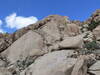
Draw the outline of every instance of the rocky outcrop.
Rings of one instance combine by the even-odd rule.
[[[0,75],[98,75],[100,74],[99,70],[100,50],[100,26],[99,28],[100,22],[100,10],[97,10],[89,19],[83,22],[77,21],[70,21],[67,16],[51,15],[42,20],[37,22],[37,23],[29,25],[30,26],[21,29],[11,34],[6,34],[8,33],[2,34],[0,34]]]
[[[91,64],[91,60],[90,62],[91,58],[93,61],[94,59],[91,55],[83,56],[85,55],[81,56],[80,56],[77,58],[70,57],[74,55],[74,50],[63,50],[61,51],[57,51],[50,53],[46,54],[43,56],[35,60],[35,62],[22,72],[21,71],[21,75],[42,75],[40,74],[47,75],[86,75],[88,70],[88,66],[86,65]]]

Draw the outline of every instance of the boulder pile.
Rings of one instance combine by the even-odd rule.
[[[6,34],[0,34],[0,75],[100,75],[100,10],[97,10],[97,11],[93,13],[91,17],[87,20],[83,22],[77,21],[70,21],[67,16],[53,15],[51,15],[36,23],[28,26],[19,30],[18,30],[12,34],[4,33]]]

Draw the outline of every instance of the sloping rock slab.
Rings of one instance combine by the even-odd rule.
[[[73,58],[70,58],[70,57],[73,53],[74,51],[73,50],[69,50],[65,51],[67,50],[63,50],[61,51],[55,51],[51,53],[46,54],[43,56],[42,56],[36,60],[33,64],[20,74],[23,75],[71,75],[72,70],[75,63],[76,63],[77,59]]]
[[[28,56],[34,56],[43,54],[43,49],[44,45],[43,42],[43,38],[41,37],[42,36],[37,33],[32,31],[30,31],[25,34],[11,45],[7,50],[2,53],[2,56],[5,56],[11,64],[12,63],[13,63],[17,61],[18,60],[24,59]]]

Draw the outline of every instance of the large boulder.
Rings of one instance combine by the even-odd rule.
[[[72,56],[74,51],[72,50],[63,50],[61,51],[55,51],[51,53],[45,54],[46,55],[39,57],[41,58],[36,59],[34,63],[24,71],[19,75],[71,75],[71,73],[75,64],[77,60],[78,59],[72,58],[69,57]]]
[[[96,63],[89,68],[90,72],[94,74],[95,75],[100,75],[100,61],[97,61]]]
[[[36,56],[40,55],[44,53],[43,49],[44,45],[43,42],[43,38],[41,37],[42,36],[37,33],[32,31],[30,31],[25,34],[20,38],[13,43],[7,50],[2,53],[2,56],[5,56],[9,62],[13,63],[17,61],[17,60],[24,59],[29,56]]]
[[[47,24],[44,24],[46,25],[42,27],[39,31],[39,33],[41,33],[44,37],[46,41],[47,44],[51,44],[51,46],[54,42],[55,44],[55,41],[60,40],[61,36],[60,38],[60,32],[58,28],[58,26],[54,21],[50,21],[52,22],[48,22]]]
[[[72,37],[66,37],[64,40],[59,43],[60,48],[82,48],[83,43],[83,39],[84,35],[83,33],[82,35],[80,35]]]

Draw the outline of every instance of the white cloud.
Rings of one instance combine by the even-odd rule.
[[[11,14],[11,15],[6,17],[5,20],[7,25],[8,26],[6,27],[19,29],[25,27],[29,25],[37,22],[39,20],[35,17],[33,16],[27,17],[19,16],[18,17],[16,13],[15,13]]]
[[[4,33],[5,31],[4,30],[0,28],[0,33]]]
[[[0,20],[0,27],[3,23],[2,20]]]
[[[0,33],[4,33],[5,31],[1,28],[3,27],[1,27],[3,23],[1,19],[0,22]]]

